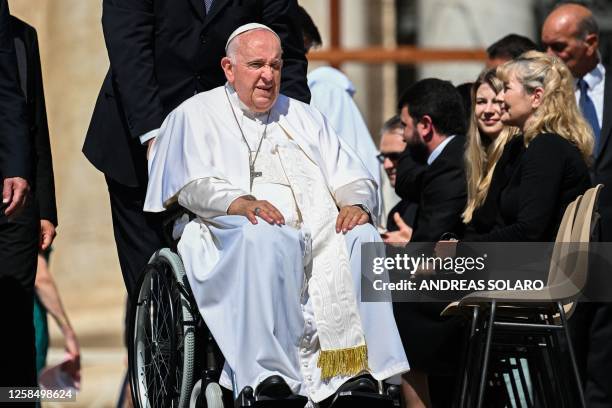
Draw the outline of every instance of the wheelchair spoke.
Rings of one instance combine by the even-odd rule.
[[[140,399],[142,407],[158,408],[177,407],[181,396],[185,358],[185,329],[183,323],[183,298],[172,271],[167,264],[156,264],[149,269],[141,289],[138,302],[136,306],[136,318],[139,323],[134,330],[134,341],[136,366],[133,372],[137,379],[134,383],[137,388],[135,393]]]
[[[177,314],[177,318],[175,321],[175,328],[174,333],[177,335],[176,348],[175,352],[177,357],[177,363],[175,369],[175,377],[174,386],[176,395],[180,395],[182,380],[182,372],[184,357],[184,338],[182,317],[183,317],[181,301],[181,294],[177,287],[175,287],[174,294],[175,303],[174,306]]]

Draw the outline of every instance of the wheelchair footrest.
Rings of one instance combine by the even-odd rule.
[[[358,406],[364,406],[370,408],[392,408],[396,407],[395,401],[391,397],[387,395],[368,392],[350,391],[337,393],[332,402],[329,406],[329,408],[352,408]]]
[[[291,396],[291,397],[279,399],[275,399],[264,397],[252,400],[244,401],[236,405],[236,408],[245,408],[249,407],[260,408],[304,408],[304,407],[308,401],[306,397],[300,396]]]
[[[291,397],[280,399],[274,399],[263,397],[257,399],[254,406],[257,408],[304,408],[304,407],[308,401],[306,397],[300,396],[291,396]]]

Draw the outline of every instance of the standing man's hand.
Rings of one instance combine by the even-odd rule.
[[[2,197],[2,203],[6,208],[3,213],[8,217],[21,209],[25,205],[30,188],[28,182],[24,179],[20,177],[4,178]]]
[[[40,250],[46,250],[52,243],[56,235],[56,229],[54,225],[51,221],[44,219],[40,219],[40,239],[39,246]]]
[[[349,205],[341,208],[339,214],[337,218],[336,227],[336,233],[345,233],[354,228],[355,226],[365,224],[369,221],[369,216],[367,212],[359,206],[355,205]]]

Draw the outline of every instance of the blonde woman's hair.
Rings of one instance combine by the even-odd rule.
[[[487,196],[494,170],[507,142],[519,132],[517,128],[505,126],[497,137],[493,140],[488,136],[480,132],[475,112],[477,90],[483,85],[488,85],[497,94],[503,90],[503,82],[497,78],[495,69],[489,69],[482,72],[472,86],[471,91],[472,108],[470,118],[465,155],[465,163],[468,195],[466,207],[462,215],[463,222],[467,224],[472,220],[473,212],[483,204]]]
[[[574,91],[574,79],[570,71],[559,58],[535,51],[528,51],[517,58],[504,64],[497,69],[497,76],[506,83],[513,73],[516,78],[523,86],[528,94],[533,93],[538,87],[543,89],[542,102],[534,112],[523,129],[525,144],[527,145],[538,135],[544,133],[556,133],[571,142],[578,148],[586,162],[590,162],[594,143],[592,129],[580,112],[576,102]]]

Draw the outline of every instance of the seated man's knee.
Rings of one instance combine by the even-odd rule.
[[[256,225],[249,222],[244,223],[242,227],[242,239],[254,246],[262,249],[271,246],[276,246],[280,243],[288,243],[292,240],[295,240],[298,244],[298,234],[288,230],[290,227],[286,226],[272,225],[260,219]]]
[[[352,230],[348,231],[346,235],[347,239],[352,240],[356,240],[361,243],[370,242],[381,242],[380,235],[375,227],[369,223],[364,224],[355,226]]]

